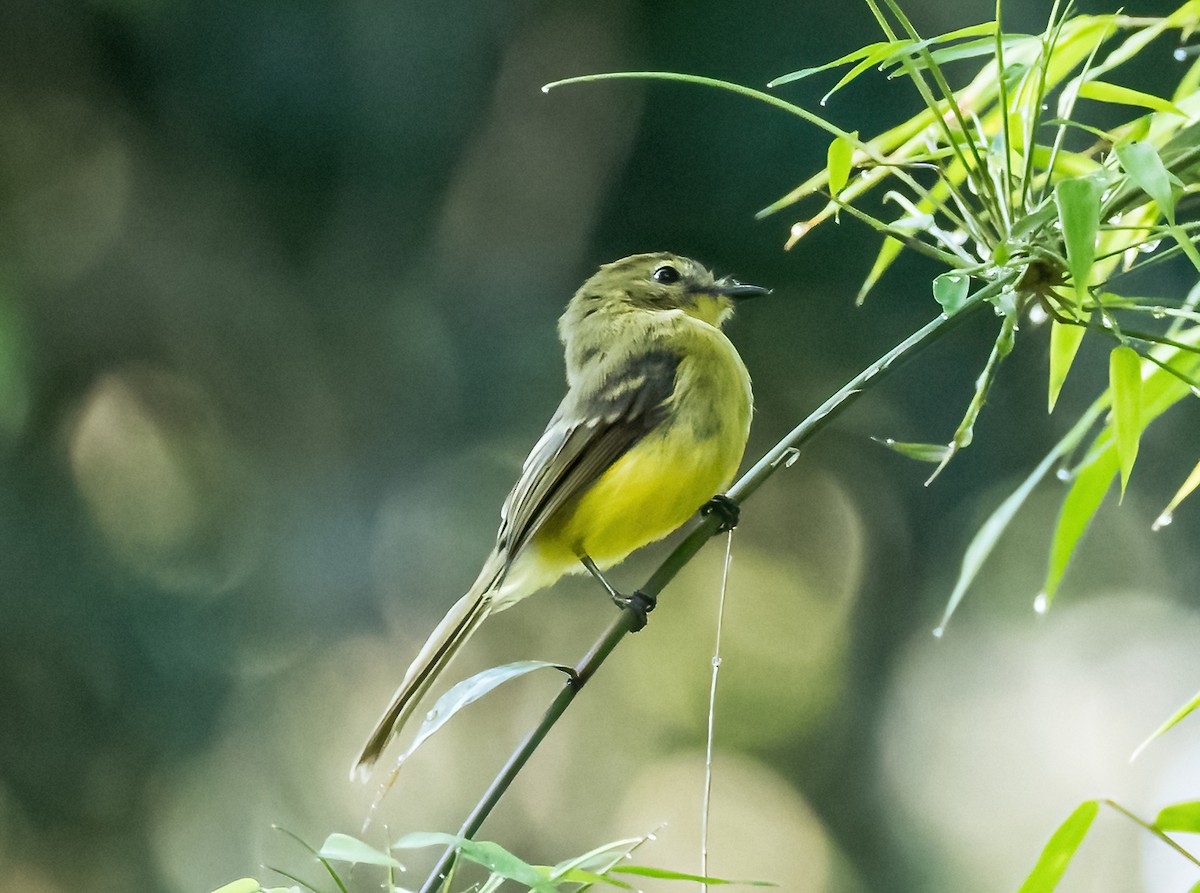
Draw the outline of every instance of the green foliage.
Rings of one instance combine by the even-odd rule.
[[[1019,889],[1019,893],[1051,893],[1058,885],[1091,827],[1101,806],[1106,806],[1150,833],[1196,866],[1200,866],[1200,859],[1169,836],[1166,832],[1200,833],[1200,802],[1191,802],[1172,805],[1161,810],[1153,823],[1146,822],[1120,804],[1108,799],[1086,801],[1080,804],[1051,836],[1033,869]]]
[[[352,836],[340,833],[331,834],[319,849],[314,849],[298,837],[284,831],[327,869],[339,891],[347,891],[347,879],[331,866],[331,862],[386,868],[386,890],[404,893],[395,883],[395,874],[405,868],[391,855],[391,851],[442,847],[453,848],[459,858],[486,869],[490,876],[478,889],[493,890],[508,880],[536,893],[555,893],[559,891],[581,891],[597,884],[628,890],[635,888],[620,876],[643,877],[712,885],[774,886],[771,882],[723,879],[632,864],[623,864],[633,851],[651,839],[652,835],[615,841],[550,866],[530,864],[495,842],[474,840],[457,835],[435,832],[417,832],[404,835],[382,850]],[[212,893],[299,893],[300,888],[320,893],[317,887],[298,880],[299,887],[266,888],[253,878],[243,878],[220,887]],[[277,872],[294,880],[290,874]]]
[[[1034,868],[1020,888],[1019,893],[1049,893],[1055,889],[1099,812],[1099,803],[1093,799],[1080,804],[1053,834],[1040,855]]]
[[[909,78],[928,106],[925,111],[868,140],[769,94],[714,79],[669,73],[635,72],[572,79],[549,85],[617,77],[670,79],[732,90],[797,115],[833,135],[826,167],[759,213],[766,217],[822,192],[827,200],[821,211],[793,225],[787,247],[842,210],[883,235],[881,248],[857,298],[861,301],[906,247],[931,257],[951,268],[934,279],[933,296],[948,315],[989,303],[1004,321],[962,421],[947,447],[880,441],[923,462],[936,457],[938,471],[971,441],[973,427],[1002,361],[1016,345],[1017,319],[1036,310],[1051,317],[1048,405],[1053,409],[1085,334],[1111,341],[1116,389],[1101,398],[1114,405],[1118,436],[1112,457],[1105,451],[1114,434],[1108,425],[1094,438],[1082,482],[1072,484],[1051,544],[1045,593],[1047,605],[1110,482],[1104,478],[1111,457],[1125,489],[1142,432],[1154,415],[1133,418],[1137,395],[1133,360],[1140,356],[1188,387],[1177,399],[1197,392],[1196,296],[1142,300],[1116,294],[1115,282],[1132,271],[1184,253],[1200,271],[1195,224],[1179,224],[1175,206],[1200,171],[1200,126],[1188,122],[1200,112],[1200,63],[1193,65],[1169,100],[1114,83],[1110,75],[1167,30],[1189,33],[1200,25],[1200,5],[1193,0],[1157,20],[1120,14],[1066,17],[1056,3],[1042,35],[1013,35],[992,21],[923,39],[895,2],[867,2],[886,38],[827,63],[784,74],[770,83],[773,88],[849,66],[827,98],[874,67]],[[1083,120],[1079,98],[1137,109],[1138,116],[1105,131]],[[979,72],[965,85],[953,90],[940,66],[949,60],[983,58]],[[947,620],[989,548],[974,550],[950,600]],[[864,200],[886,183],[884,202],[901,207],[901,216],[887,220]],[[1013,516],[1007,510],[994,515],[980,543],[993,542]],[[1080,134],[1096,139],[1088,148],[1074,148]],[[1163,333],[1153,323],[1169,316],[1175,322]],[[1193,487],[1180,487],[1180,502]]]
[[[1115,15],[1069,16],[1057,1],[1040,36],[1005,34],[998,20],[922,39],[894,0],[866,0],[885,38],[827,63],[788,73],[771,81],[772,88],[848,67],[824,99],[875,68],[908,78],[924,100],[924,112],[866,140],[802,109],[795,113],[833,135],[826,167],[760,212],[767,217],[810,197],[825,196],[823,208],[792,225],[788,248],[830,217],[846,212],[882,235],[881,247],[857,297],[860,303],[907,247],[949,267],[933,280],[932,295],[948,317],[989,303],[1002,322],[964,417],[948,444],[875,439],[912,459],[939,463],[932,478],[972,439],[972,430],[1003,359],[1015,348],[1020,318],[1050,317],[1048,407],[1052,412],[1085,336],[1111,344],[1108,385],[1014,492],[1001,503],[971,540],[936,635],[940,635],[989,555],[1035,487],[1086,443],[1081,462],[1059,474],[1070,482],[1050,543],[1047,573],[1035,607],[1047,610],[1083,537],[1116,477],[1125,495],[1144,431],[1158,416],[1188,397],[1200,396],[1200,284],[1189,295],[1145,298],[1119,294],[1119,281],[1132,271],[1182,255],[1200,272],[1197,223],[1178,220],[1180,200],[1196,191],[1200,160],[1200,61],[1192,64],[1169,99],[1118,84],[1120,67],[1169,30],[1186,36],[1200,27],[1200,1],[1185,2],[1169,16],[1153,19]],[[1102,805],[1093,800],[1080,805],[1052,836],[1021,892],[1054,890]],[[1200,829],[1200,809],[1193,803],[1167,808],[1151,826],[1110,801],[1102,801],[1155,833],[1189,859],[1197,861],[1163,832]],[[1135,110],[1135,116],[1106,131],[1085,120],[1089,101]],[[946,61],[984,59],[973,80],[954,90],[941,67]],[[1199,463],[1154,525],[1167,525],[1181,502],[1200,485]],[[795,107],[747,88],[705,80],[790,111]],[[1200,706],[1198,694],[1155,732],[1158,736]],[[868,195],[886,184],[883,200],[871,206]],[[672,74],[629,75],[700,81]],[[884,217],[887,205],[901,208],[899,217]]]

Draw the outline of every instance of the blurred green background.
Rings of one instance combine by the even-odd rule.
[[[773,109],[702,88],[624,82],[539,92],[549,79],[604,70],[654,68],[718,76],[754,85],[878,39],[865,4],[754,0],[509,2],[6,0],[0,8],[0,890],[206,891],[269,864],[320,877],[273,821],[317,844],[331,831],[357,832],[375,790],[346,782],[350,761],[424,635],[473,578],[492,541],[501,501],[564,387],[554,321],[571,292],[598,264],[635,251],[672,250],[776,291],[745,309],[729,330],[755,378],[758,409],[749,456],[761,453],[852,374],[935,313],[925,261],[900,262],[861,310],[852,301],[878,242],[852,220],[818,229],[785,254],[789,215],[755,223],[752,214],[823,164],[826,138]],[[803,891],[1014,890],[1052,829],[1082,798],[1108,794],[1148,816],[1165,803],[1200,797],[1200,733],[1186,723],[1129,766],[1130,750],[1200,685],[1199,506],[1185,504],[1173,526],[1151,536],[1148,526],[1195,462],[1200,413],[1188,404],[1151,427],[1123,507],[1106,504],[1050,614],[1032,612],[1062,489],[1050,483],[1026,507],[943,640],[930,636],[972,531],[1103,385],[1106,346],[1085,346],[1054,417],[1045,417],[1046,333],[1027,326],[976,430],[976,442],[927,490],[922,467],[873,445],[869,435],[944,442],[957,423],[990,345],[992,319],[970,322],[863,401],[749,502],[735,537],[720,695],[710,870]],[[659,831],[639,860],[696,871],[705,712],[722,550],[714,542],[668,591],[647,632],[625,642],[538,754],[484,832],[531,860],[555,861],[615,838]],[[406,767],[370,833],[452,829],[554,692],[558,680],[533,676],[476,705]],[[612,616],[596,586],[574,579],[490,623],[457,671],[533,656],[573,663]],[[1178,890],[1195,881],[1195,869],[1130,824],[1105,814],[1063,886],[1073,890]],[[840,124],[870,134],[916,111],[912,89],[874,76],[840,93],[825,111]],[[992,18],[992,3],[910,1],[904,6],[927,34]],[[1183,71],[1164,40],[1122,73],[1123,83],[1166,94]],[[1165,265],[1141,282],[1146,293],[1184,294],[1195,274]],[[1040,31],[1048,3],[1006,2],[1009,30]],[[632,589],[666,552],[659,546],[616,572]],[[833,78],[783,92],[813,109]],[[1163,13],[1176,4],[1133,1],[1129,13]]]

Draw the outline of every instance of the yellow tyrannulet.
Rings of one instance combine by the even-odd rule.
[[[705,267],[690,259],[666,253],[633,255],[602,267],[575,294],[558,324],[565,351],[568,392],[524,463],[520,477],[503,506],[496,545],[471,589],[453,606],[422,647],[355,764],[354,774],[364,776],[440,673],[485,618],[548,586],[567,573],[588,570],[597,576],[620,605],[632,602],[610,587],[599,572],[639,548],[673,532],[733,479],[748,438],[752,406],[751,382],[745,366],[720,327],[731,316],[735,300],[765,293],[766,289],[715,277]],[[632,604],[644,614],[654,603],[635,594]]]

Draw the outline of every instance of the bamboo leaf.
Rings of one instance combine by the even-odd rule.
[[[438,731],[455,715],[464,708],[490,692],[503,683],[540,669],[551,668],[570,674],[569,668],[543,661],[531,660],[516,662],[486,669],[458,683],[448,690],[435,702],[410,745],[396,760],[397,769],[427,740]]]
[[[1068,177],[1086,177],[1101,171],[1104,167],[1098,162],[1089,156],[1060,149],[1056,152],[1049,146],[1038,144],[1032,148],[1031,157],[1034,165],[1044,171],[1053,161],[1053,173]]]
[[[778,77],[768,82],[768,87],[773,88],[802,79],[823,71],[853,62],[872,59],[878,54],[881,59],[895,48],[896,42],[884,41],[868,44],[829,62],[818,66],[801,69]]]
[[[890,236],[885,238],[873,264],[856,297],[856,306],[861,306],[865,301],[867,295],[882,275],[898,257],[903,247],[903,242]]]
[[[975,534],[964,553],[958,577],[939,624],[934,631],[935,636],[941,637],[947,624],[999,539],[1028,497],[1057,461],[1076,448],[1079,443],[1096,422],[1107,404],[1098,400],[1076,422],[1018,487],[993,512]]]
[[[1153,741],[1168,731],[1189,715],[1200,707],[1200,692],[1197,692],[1189,701],[1182,706],[1145,740],[1139,745],[1130,758],[1131,762]]]
[[[947,316],[953,315],[963,306],[969,293],[970,281],[969,275],[961,272],[952,270],[941,274],[934,279],[932,285],[933,296],[942,307]]]
[[[1078,472],[1064,501],[1054,533],[1051,545],[1048,571],[1039,600],[1047,609],[1057,592],[1068,563],[1078,543],[1099,507],[1118,469],[1115,445],[1111,441],[1096,452]]]
[[[932,46],[957,40],[987,36],[986,43],[994,48],[995,42],[992,36],[996,30],[996,21],[989,21],[947,32],[937,36],[918,40],[897,40],[891,51],[881,64],[881,68],[885,69],[900,64],[907,56],[913,64],[918,64],[921,60],[920,52]],[[956,46],[945,49],[956,49]]]
[[[1116,146],[1116,153],[1122,167],[1139,188],[1154,200],[1169,223],[1175,225],[1175,198],[1172,187],[1171,176],[1153,145],[1145,141],[1124,143]]]
[[[917,461],[935,463],[942,462],[952,447],[948,444],[940,444],[905,442],[899,442],[889,438],[871,437],[872,440],[900,454]]]
[[[1200,484],[1200,462],[1198,462],[1181,486],[1153,524],[1152,530],[1156,531],[1172,523],[1174,512],[1178,507]]]
[[[1020,888],[1019,893],[1051,893],[1057,886],[1087,833],[1099,810],[1099,803],[1093,799],[1080,804],[1053,834],[1043,850],[1034,868]]]
[[[777,886],[774,882],[751,880],[734,880],[711,877],[645,866],[629,865],[623,865],[611,869],[611,873],[618,873],[669,880],[677,880],[714,885],[729,885],[734,884],[752,886]]]
[[[1179,832],[1200,834],[1200,801],[1193,801],[1173,805],[1166,807],[1159,812],[1154,822],[1155,827],[1165,832]]]
[[[391,845],[391,849],[411,849],[438,846],[455,847],[463,857],[495,873],[538,891],[552,891],[554,886],[539,869],[519,858],[498,844],[490,841],[477,841],[456,835],[437,832],[415,832],[403,836]]]
[[[1103,186],[1097,177],[1083,177],[1058,181],[1055,185],[1054,196],[1067,254],[1068,264],[1078,302],[1082,303],[1086,297],[1091,275],[1091,270],[1095,257],[1095,242],[1100,220],[1100,199]]]
[[[1109,381],[1113,404],[1113,424],[1117,456],[1119,460],[1122,498],[1137,455],[1142,429],[1142,390],[1141,359],[1135,350],[1121,344],[1110,353]]]
[[[252,878],[243,878],[226,884],[221,887],[211,892],[213,893],[259,893],[262,889],[260,882]]]
[[[352,836],[341,833],[331,833],[318,851],[318,856],[325,859],[356,864],[365,864],[389,867],[403,871],[403,866],[393,857]]]
[[[1089,81],[1080,85],[1078,92],[1079,97],[1116,104],[1137,106],[1187,117],[1185,113],[1172,102],[1141,91],[1101,81]]]
[[[858,131],[845,135],[839,135],[830,143],[827,153],[828,183],[830,195],[836,197],[848,182],[851,169],[854,146],[858,139]]]
[[[1049,362],[1049,375],[1048,412],[1053,412],[1060,392],[1086,330],[1082,325],[1065,324],[1052,319],[1051,326]]]

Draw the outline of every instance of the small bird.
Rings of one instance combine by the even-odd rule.
[[[405,674],[404,680],[366,743],[350,774],[363,778],[464,643],[487,617],[550,585],[567,573],[592,572],[620,606],[633,606],[643,626],[654,601],[638,593],[624,597],[600,573],[639,548],[669,535],[729,484],[742,459],[749,432],[752,409],[751,383],[745,365],[720,327],[732,315],[735,301],[767,293],[767,289],[716,277],[696,260],[662,252],[633,255],[601,267],[573,296],[558,324],[564,346],[568,391],[524,463],[521,475],[504,503],[496,544],[473,585],[436,627]],[[711,504],[729,514],[737,508],[727,501]]]

